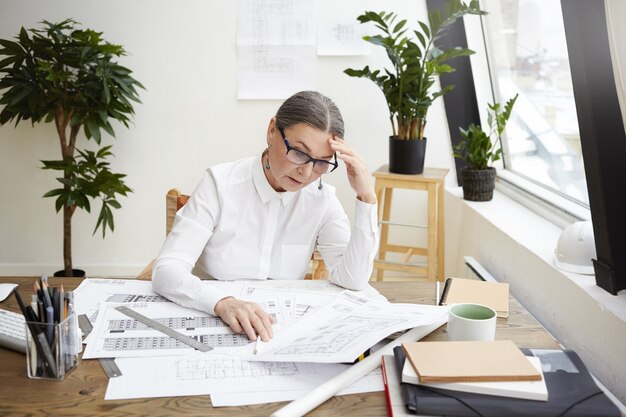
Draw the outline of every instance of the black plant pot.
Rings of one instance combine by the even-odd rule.
[[[84,278],[86,275],[85,271],[80,269],[72,269],[72,277],[79,278]],[[66,277],[65,270],[60,270],[55,272],[53,276],[56,277]]]
[[[422,174],[424,167],[425,154],[426,146],[426,137],[422,140],[400,140],[393,136],[389,136],[389,171],[394,173],[405,174]]]
[[[489,167],[485,169],[470,169],[466,167],[462,169],[461,173],[463,184],[463,194],[465,200],[474,201],[490,201],[493,197],[493,192],[495,185],[496,169],[492,167]]]

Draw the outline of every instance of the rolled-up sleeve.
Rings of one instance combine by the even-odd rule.
[[[155,292],[181,305],[214,314],[214,305],[226,295],[204,284],[201,279],[192,274],[192,269],[212,235],[214,227],[219,220],[220,210],[219,198],[215,182],[209,169],[185,205],[177,214],[172,229],[165,242],[155,262],[152,275],[152,287]]]

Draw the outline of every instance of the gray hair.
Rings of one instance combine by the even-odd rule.
[[[339,110],[332,100],[318,92],[312,91],[303,91],[295,94],[288,98],[280,107],[276,115],[276,118],[278,127],[285,129],[291,126],[301,123],[307,124],[324,132],[332,133],[342,138],[344,137],[344,123]]]

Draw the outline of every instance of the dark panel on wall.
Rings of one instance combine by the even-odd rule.
[[[471,66],[469,57],[458,57],[447,62],[457,71],[441,75],[440,80],[442,88],[448,85],[455,85],[454,89],[443,97],[451,139],[452,147],[456,146],[462,139],[458,127],[466,127],[471,123],[480,124],[480,118]],[[467,41],[465,27],[462,19],[458,19],[455,23],[436,44],[438,47],[457,46],[467,48]],[[436,9],[443,11],[448,0],[427,0],[427,5],[429,12]],[[455,158],[458,185],[462,185],[461,170],[465,163],[461,160]],[[480,18],[475,15],[469,18]],[[430,138],[431,142],[438,138]]]
[[[581,141],[598,259],[594,261],[597,285],[614,294],[626,287],[626,175],[624,171],[626,158],[626,136],[616,89],[607,32],[604,0],[561,0]]]

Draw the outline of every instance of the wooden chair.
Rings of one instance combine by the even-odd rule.
[[[176,214],[176,212],[186,204],[190,196],[181,193],[176,187],[168,191],[166,195],[166,236],[170,233]],[[312,255],[311,260],[311,272],[306,275],[304,279],[311,279],[315,280],[328,278],[328,272],[325,267],[323,260],[319,252],[315,250]],[[137,279],[144,280],[150,280],[152,275],[152,271],[155,260],[152,260],[149,265],[138,274]]]

